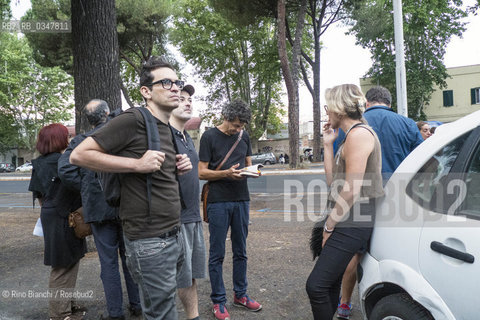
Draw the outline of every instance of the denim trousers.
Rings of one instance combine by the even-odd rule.
[[[183,239],[181,232],[177,234],[166,238],[157,237],[134,240],[129,240],[124,236],[125,242],[127,262],[130,271],[140,290],[140,298],[144,319],[149,320],[177,320],[178,316],[175,302],[176,290],[176,276],[181,267],[184,260]]]
[[[123,297],[118,257],[120,257],[130,306],[135,309],[141,309],[138,287],[133,280],[126,264],[125,249],[123,238],[123,233],[121,224],[119,220],[110,220],[103,222],[94,222],[90,224],[94,238],[95,243],[98,253],[101,266],[101,273],[100,275],[104,289],[107,308],[107,311],[110,317],[119,317],[123,315]]]
[[[225,202],[209,203],[207,207],[209,222],[210,243],[209,256],[209,262],[208,266],[212,292],[211,293],[211,299],[214,304],[220,303],[223,304],[227,302],[225,288],[223,278],[223,263],[225,255],[225,246],[228,229],[231,227],[231,241],[233,256],[233,287],[236,297],[240,298],[246,295],[247,287],[247,265],[246,242],[248,233],[249,213],[249,201],[239,201],[237,202]]]
[[[372,231],[372,227],[363,228],[337,226],[326,242],[306,283],[306,290],[308,294],[313,314],[315,320],[332,320],[337,307],[343,274],[352,257],[362,248],[366,247]]]

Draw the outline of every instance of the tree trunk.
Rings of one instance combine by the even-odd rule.
[[[71,0],[71,13],[73,48],[73,73],[75,85],[74,95],[75,99],[76,121],[76,132],[85,132],[91,128],[83,112],[86,103],[92,99],[101,99],[107,102],[111,110],[121,108],[121,95],[119,69],[119,52],[116,25],[115,0],[91,0],[87,1],[77,0]]]
[[[306,0],[302,0],[300,6],[297,23],[294,43],[292,49],[292,53],[291,70],[289,64],[286,47],[286,15],[285,0],[278,0],[277,4],[278,20],[278,49],[282,72],[287,90],[288,100],[289,136],[290,168],[295,168],[298,166],[299,154],[299,105],[298,82],[298,72],[300,63],[301,41],[301,37],[303,30],[306,7]]]
[[[320,94],[320,46],[315,46],[315,61],[313,71],[314,85],[313,108],[314,127],[313,142],[313,157],[314,162],[320,162],[321,160],[322,149],[321,136],[321,117]]]

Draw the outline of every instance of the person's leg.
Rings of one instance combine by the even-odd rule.
[[[234,202],[235,207],[235,211],[232,215],[231,226],[231,238],[233,257],[233,286],[236,298],[241,298],[246,295],[248,283],[247,278],[247,261],[246,242],[248,234],[249,210],[249,201],[243,201],[241,202]]]
[[[196,283],[192,275],[192,257],[194,233],[194,229],[195,223],[181,224],[182,233],[184,240],[185,261],[177,277],[177,288],[179,297],[184,307],[187,319],[193,319],[199,315],[198,310],[198,301]]]
[[[49,289],[51,290],[52,296],[49,301],[49,316],[53,319],[62,319],[67,316],[72,314],[72,302],[69,297],[63,298],[60,297],[61,291],[67,292],[74,289],[75,287],[79,266],[79,261],[70,267],[52,267],[51,270],[49,282]]]
[[[146,320],[155,319],[176,320],[178,316],[175,304],[176,280],[177,270],[179,259],[183,260],[183,241],[181,233],[176,236],[172,236],[167,238],[151,238],[135,240],[131,241],[124,237],[125,243],[127,262],[128,267],[140,290],[140,298],[144,317]]]
[[[225,253],[225,243],[230,222],[230,216],[228,208],[230,203],[226,202],[222,202],[218,203],[209,203],[207,208],[209,220],[210,245],[209,254],[209,263],[208,267],[212,292],[211,293],[211,299],[214,304],[225,304],[227,300],[226,295],[223,278],[223,264]]]
[[[104,289],[108,315],[111,317],[119,317],[123,316],[123,297],[120,274],[119,272],[118,255],[119,243],[117,225],[113,222],[105,222],[101,223],[91,223],[92,231],[100,262],[101,270],[100,276]]]
[[[326,243],[307,281],[306,289],[309,296],[313,314],[315,320],[331,320],[335,312],[339,295],[341,278],[348,264],[354,255],[369,238],[369,233],[361,229],[337,227]]]
[[[357,267],[361,257],[360,253],[356,253],[349,263],[346,269],[342,279],[341,292],[341,299],[340,304],[344,304],[348,305],[351,303],[351,299],[355,285],[356,279],[357,279],[356,274]]]
[[[141,310],[139,290],[138,286],[133,279],[129,270],[126,262],[125,249],[125,245],[123,237],[123,230],[120,221],[116,222],[117,237],[119,245],[119,254],[122,266],[123,274],[127,291],[129,302],[129,309],[131,313],[137,315],[141,314]]]
[[[193,319],[199,316],[198,308],[198,304],[197,285],[195,279],[192,279],[192,285],[187,288],[178,288],[178,294],[181,301],[185,309],[187,319]]]

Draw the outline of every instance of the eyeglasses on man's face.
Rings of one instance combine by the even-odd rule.
[[[325,112],[328,113],[328,106],[326,105],[324,105]]]
[[[181,90],[184,88],[185,82],[181,80],[171,81],[173,80],[167,79],[162,79],[151,83],[149,86],[152,86],[156,84],[162,84],[162,87],[167,90],[170,90],[173,86],[174,83],[180,91]]]

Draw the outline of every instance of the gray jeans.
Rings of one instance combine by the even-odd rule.
[[[183,239],[181,233],[167,238],[149,238],[129,241],[125,236],[125,242],[127,265],[135,282],[139,285],[140,299],[144,318],[148,320],[152,319],[177,320],[178,316],[175,303],[176,285],[176,278],[177,274],[180,269],[184,259]]]

